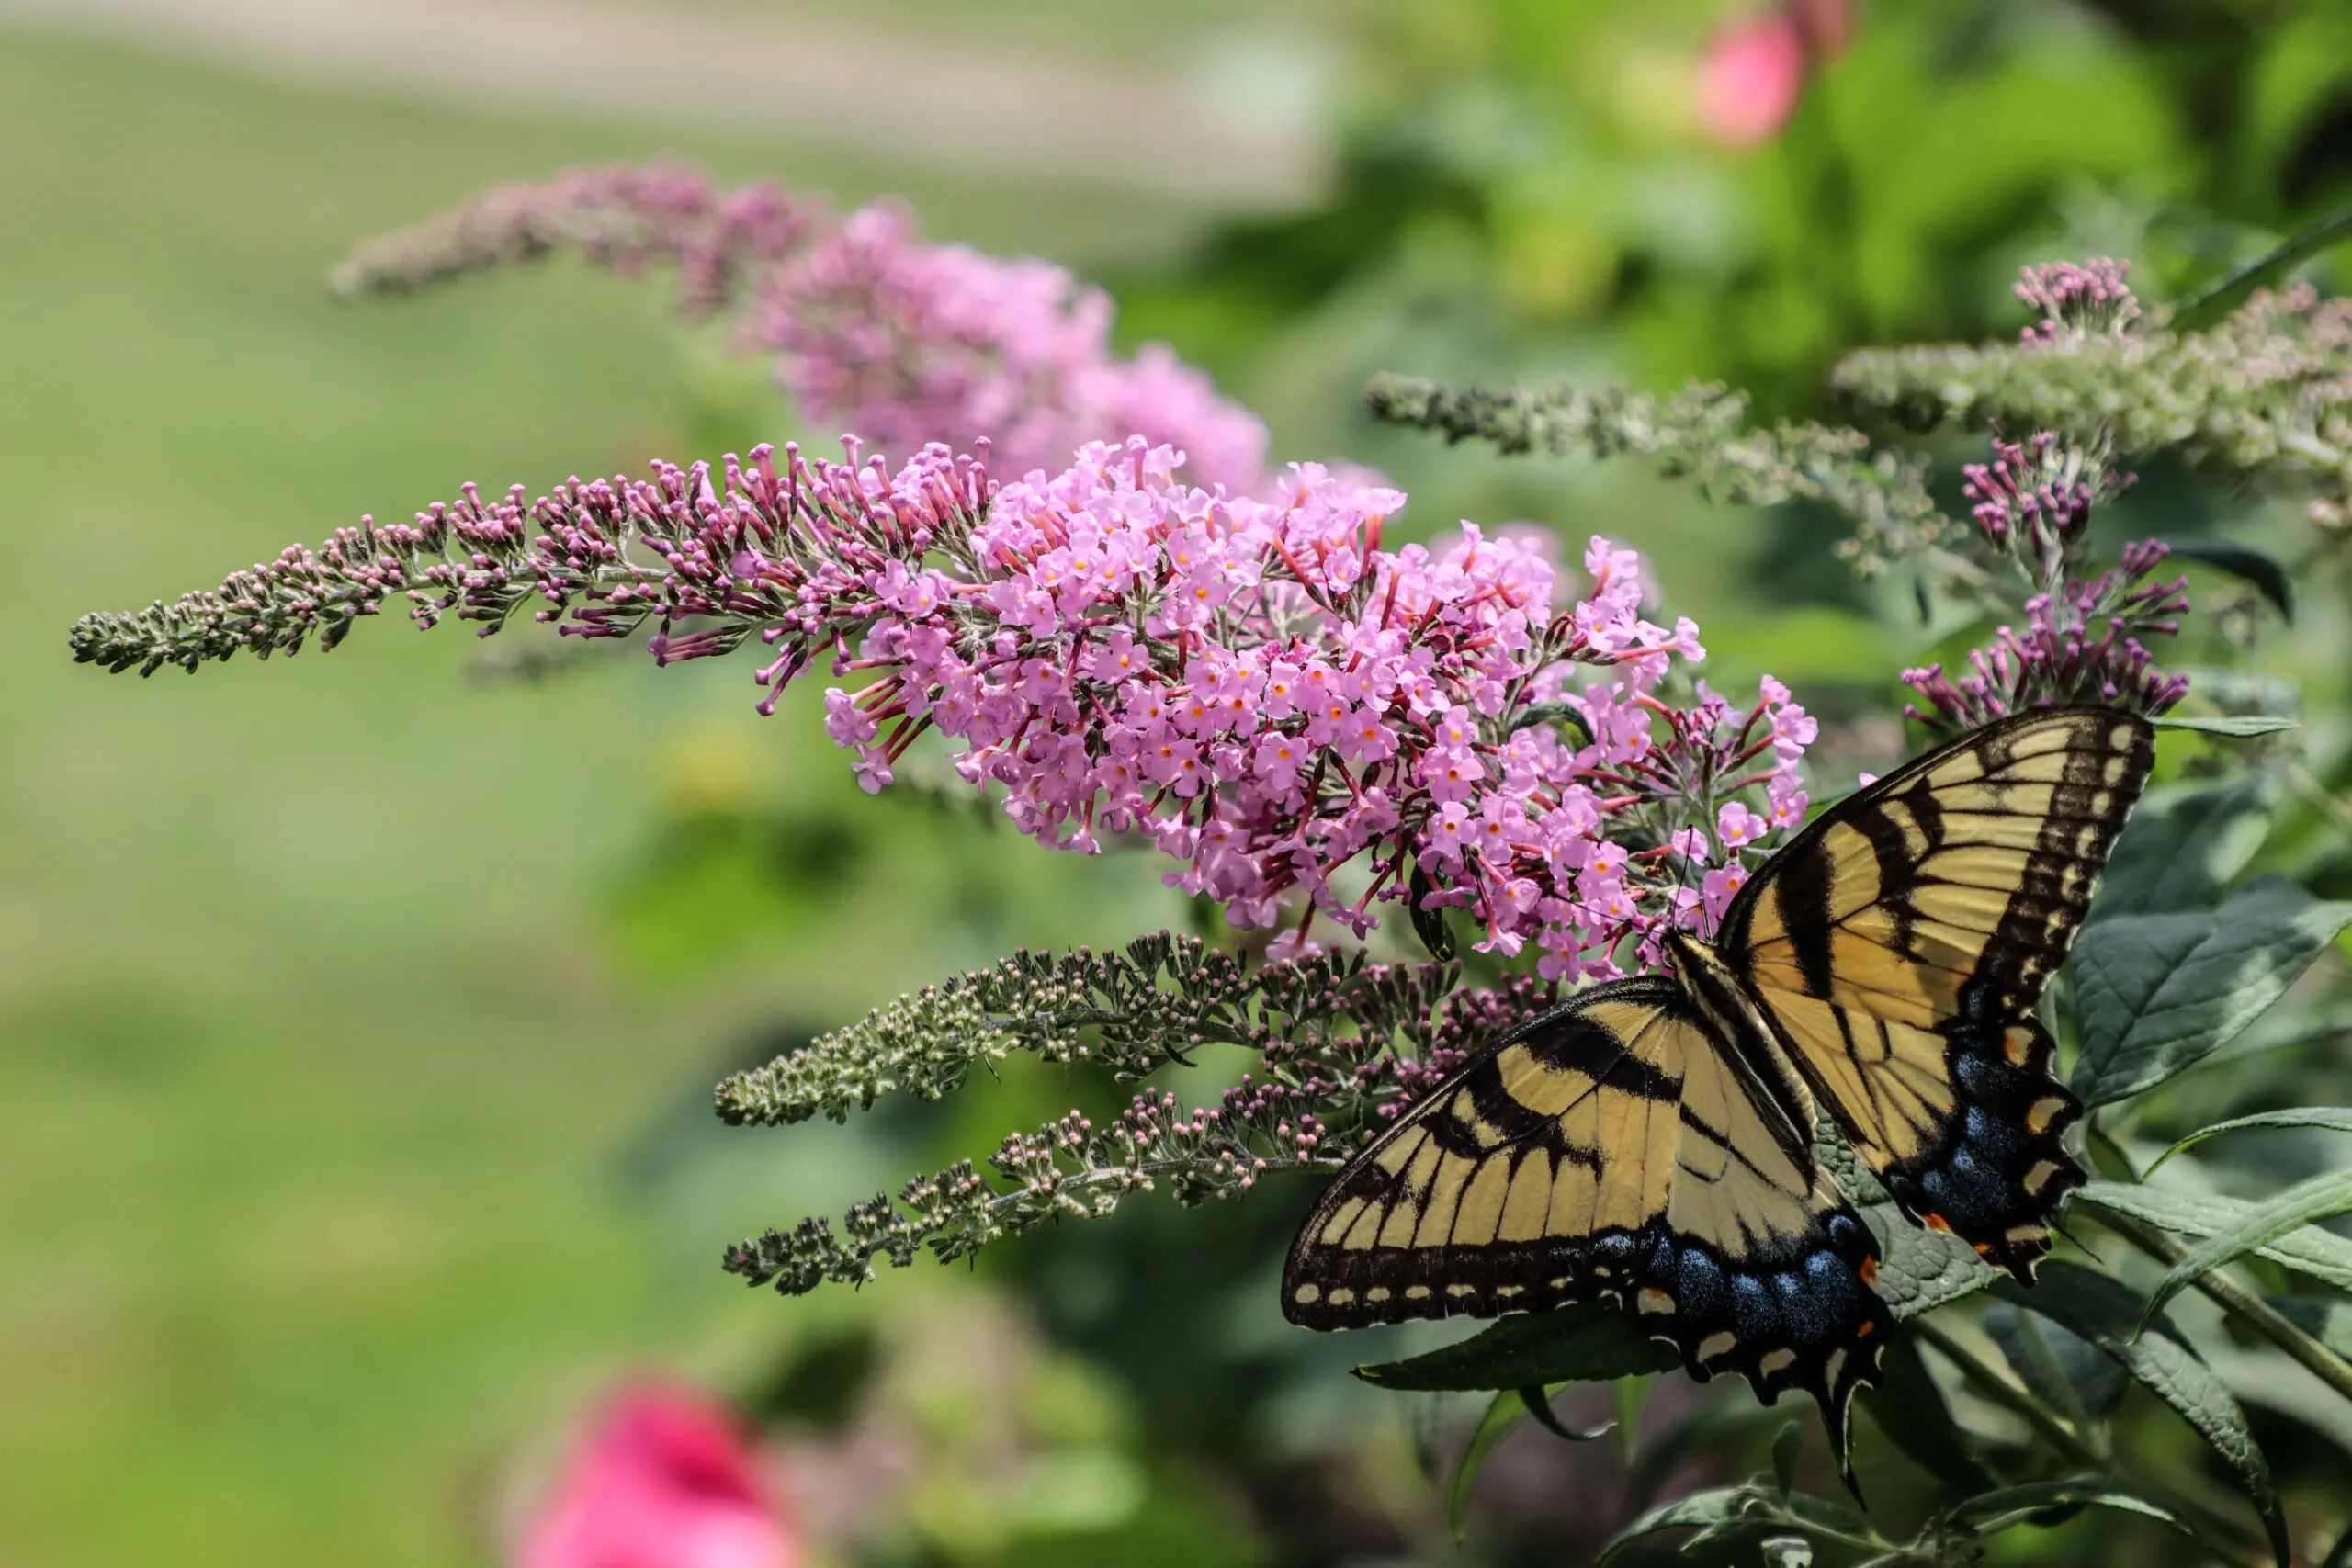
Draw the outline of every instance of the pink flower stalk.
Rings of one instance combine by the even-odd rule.
[[[956,765],[974,785],[995,785],[1021,829],[1057,848],[1091,852],[1105,832],[1145,835],[1180,863],[1169,882],[1214,897],[1244,927],[1300,919],[1295,951],[1317,911],[1361,935],[1393,900],[1467,910],[1500,953],[1536,943],[1545,978],[1614,973],[1620,944],[1714,920],[1760,838],[1803,817],[1797,766],[1815,725],[1775,682],[1743,710],[1705,691],[1679,708],[1655,694],[1674,659],[1703,658],[1695,624],[1647,621],[1638,557],[1594,538],[1578,595],[1532,530],[1385,548],[1402,493],[1299,465],[1263,500],[1182,483],[1182,454],[1136,439],[1086,446],[1065,470],[997,486],[981,460],[932,446],[902,467],[775,460],[765,446],[715,477],[707,465],[488,502],[473,490],[404,525],[367,523],[179,602],[77,625],[76,657],[122,669],[332,645],[397,593],[426,626],[450,613],[496,627],[532,597],[567,635],[612,638],[654,626],[649,647],[662,663],[726,653],[755,636],[772,646],[763,712],[820,659],[868,683],[826,693],[829,731],[876,791],[918,736],[935,729],[960,745]]]
[[[2119,335],[2143,312],[2127,281],[2132,264],[2127,260],[2094,258],[2080,265],[2064,262],[2023,267],[2013,292],[2019,300],[2041,311],[2041,320],[2021,331],[2021,340],[2028,344],[2047,345],[2060,341]]]
[[[798,1544],[783,1511],[768,1495],[749,1450],[734,1426],[698,1393],[684,1389],[648,1385],[623,1393],[602,1415],[551,1498],[528,1525],[514,1558],[518,1568],[792,1568],[801,1560]]]
[[[541,257],[563,247],[575,248],[593,263],[631,278],[662,265],[678,269],[682,309],[691,315],[705,315],[727,304],[771,268],[799,251],[833,221],[821,205],[791,196],[769,181],[721,192],[694,168],[659,162],[566,171],[549,181],[501,186],[431,220],[360,244],[330,277],[337,293],[409,293],[477,271]]]
[[[2020,445],[1996,441],[1994,463],[1966,468],[1964,490],[1984,540],[2010,559],[2030,586],[2024,631],[2000,626],[1992,644],[1970,654],[1972,672],[1954,682],[1939,665],[1905,671],[1903,678],[1929,705],[1906,707],[1909,716],[1939,728],[1968,728],[2028,707],[2101,702],[2146,715],[2165,713],[2187,693],[2188,678],[2157,672],[2143,638],[2177,634],[2179,615],[2189,609],[2186,580],[2146,581],[2170,552],[2161,541],[2141,541],[2123,547],[2119,567],[2086,579],[2079,566],[2092,509],[2129,483],[2109,474],[2104,452],[2068,447],[2045,432]]]
[[[1219,397],[1208,377],[1156,343],[1124,359],[1110,347],[1111,300],[1059,266],[1038,259],[1004,260],[963,246],[925,243],[903,204],[879,201],[842,219],[767,182],[720,192],[698,171],[657,164],[574,171],[548,183],[503,186],[438,219],[361,247],[334,277],[343,292],[401,292],[571,243],[594,261],[631,276],[662,263],[679,268],[684,308],[702,315],[743,299],[742,342],[777,354],[777,377],[808,419],[857,431],[889,450],[910,451],[937,441],[961,449],[989,439],[1001,472],[1059,468],[1080,444],[1139,434],[1186,453],[1193,481],[1252,493],[1268,484],[1265,427],[1250,411]]]

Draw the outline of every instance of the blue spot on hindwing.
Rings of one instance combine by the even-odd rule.
[[[1724,1271],[1714,1258],[1701,1247],[1685,1247],[1679,1260],[1677,1294],[1682,1313],[1692,1322],[1713,1320],[1725,1309],[1727,1294]]]

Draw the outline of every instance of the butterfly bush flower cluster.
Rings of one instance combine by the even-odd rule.
[[[957,548],[960,574],[916,558],[774,565],[800,596],[872,606],[872,620],[834,665],[873,672],[862,689],[828,692],[828,729],[877,789],[918,734],[934,728],[956,741],[963,777],[1000,787],[1019,828],[1053,847],[1091,852],[1106,833],[1141,834],[1179,863],[1169,883],[1214,898],[1244,929],[1323,915],[1362,936],[1387,900],[1463,908],[1484,932],[1481,947],[1512,955],[1533,942],[1546,978],[1614,972],[1617,943],[1721,912],[1747,844],[1803,815],[1795,766],[1815,727],[1776,684],[1745,711],[1708,694],[1679,709],[1653,695],[1675,658],[1702,658],[1695,625],[1645,620],[1639,558],[1596,537],[1584,556],[1589,585],[1575,597],[1539,541],[1465,525],[1452,542],[1385,549],[1382,535],[1406,497],[1304,464],[1267,501],[1225,495],[1180,482],[1181,454],[1135,441],[1088,446],[1072,468],[1005,485]],[[1655,846],[1630,852],[1618,839],[1662,822]],[[787,651],[766,673],[780,687],[799,660]],[[1531,719],[1550,703],[1574,733]]]
[[[1297,921],[1282,952],[1307,939],[1317,913],[1361,936],[1393,901],[1466,912],[1487,950],[1516,955],[1532,944],[1546,979],[1610,975],[1669,926],[1702,926],[1720,914],[1759,838],[1803,817],[1797,766],[1815,725],[1776,682],[1743,708],[1703,688],[1679,707],[1658,695],[1672,663],[1703,657],[1695,624],[1646,619],[1642,566],[1634,553],[1593,538],[1577,587],[1533,530],[1488,536],[1470,524],[1436,547],[1384,543],[1405,495],[1309,465],[1292,468],[1268,500],[1184,483],[1182,454],[1136,439],[1085,446],[1072,465],[998,486],[982,459],[933,446],[904,465],[811,462],[763,446],[721,472],[660,465],[650,481],[574,482],[534,502],[467,493],[401,525],[364,525],[172,604],[78,624],[76,656],[120,670],[332,644],[396,595],[427,626],[450,613],[494,629],[527,602],[570,634],[599,639],[644,632],[662,663],[723,654],[755,637],[770,645],[762,711],[820,661],[864,684],[826,693],[827,728],[875,790],[924,731],[946,735],[967,782],[996,789],[1020,829],[1054,848],[1091,852],[1110,833],[1146,838],[1176,861],[1170,883],[1216,900],[1242,928]]]
[[[741,346],[775,355],[778,378],[805,416],[899,452],[990,439],[1004,472],[1061,467],[1082,442],[1139,434],[1183,451],[1193,481],[1250,493],[1270,483],[1264,425],[1160,343],[1125,358],[1111,351],[1112,301],[1060,266],[1037,259],[1005,260],[960,245],[924,243],[908,207],[886,199],[841,217],[768,181],[724,191],[691,168],[658,164],[572,171],[551,181],[503,186],[439,218],[360,246],[332,278],[343,294],[403,293],[566,247],[628,276],[667,265],[677,271],[683,309],[700,317],[735,306]]]
[[[2175,635],[2189,605],[2185,577],[2159,580],[2154,575],[2170,553],[2164,543],[2147,539],[2124,546],[2117,567],[2088,576],[2081,565],[2091,512],[2129,482],[2114,475],[2100,447],[2070,446],[2046,431],[2022,443],[1996,442],[1994,461],[1966,468],[1964,490],[1981,536],[1991,551],[2008,561],[2028,588],[2022,626],[2002,625],[1991,644],[1970,653],[1970,671],[1954,681],[1939,664],[1905,671],[1904,678],[1922,701],[1906,706],[1909,716],[1939,728],[1964,729],[2031,707],[2084,703],[2103,704],[2150,716],[2165,713],[2187,694],[2188,677],[2158,671],[2145,639]]]
[[[2143,311],[2127,281],[2131,262],[2108,258],[2093,258],[2082,265],[2063,262],[2025,266],[2012,291],[2020,301],[2042,312],[2040,321],[2021,331],[2020,341],[2028,345],[2047,345],[2057,342],[2116,336],[2125,332]]]
[[[2309,516],[2327,544],[2352,533],[2352,299],[2324,298],[2305,280],[2256,293],[2238,310],[2211,324],[2190,326],[2161,314],[2144,314],[2127,286],[2128,264],[2098,260],[2025,268],[2015,292],[2041,316],[2018,342],[1863,349],[1831,368],[1830,390],[1849,409],[1925,431],[1946,420],[2019,431],[2052,431],[2073,443],[2107,439],[2126,455],[2177,449],[2195,466],[2245,479],[2303,480]],[[1904,554],[1904,536],[1866,538],[1873,556]]]

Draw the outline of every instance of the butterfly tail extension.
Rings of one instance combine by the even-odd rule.
[[[1746,1376],[1764,1404],[1774,1404],[1785,1390],[1801,1390],[1815,1398],[1842,1476],[1852,1485],[1849,1455],[1851,1402],[1860,1388],[1872,1383],[1894,1325],[1886,1305],[1871,1286],[1879,1266],[1879,1245],[1858,1215],[1841,1201],[1805,1242],[1775,1257],[1734,1266],[1711,1248],[1685,1243],[1674,1270],[1677,1341],[1691,1376],[1702,1382],[1724,1371]]]

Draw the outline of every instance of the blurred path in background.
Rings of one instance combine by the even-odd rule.
[[[671,125],[779,135],[912,162],[1104,186],[1238,208],[1285,207],[1311,198],[1327,171],[1312,82],[1274,81],[1260,72],[1172,68],[978,40],[968,22],[953,30],[814,10],[796,17],[610,7],[538,0],[0,0],[0,23],[33,23],[200,55],[307,86],[338,84],[424,93],[485,110],[617,117]]]

